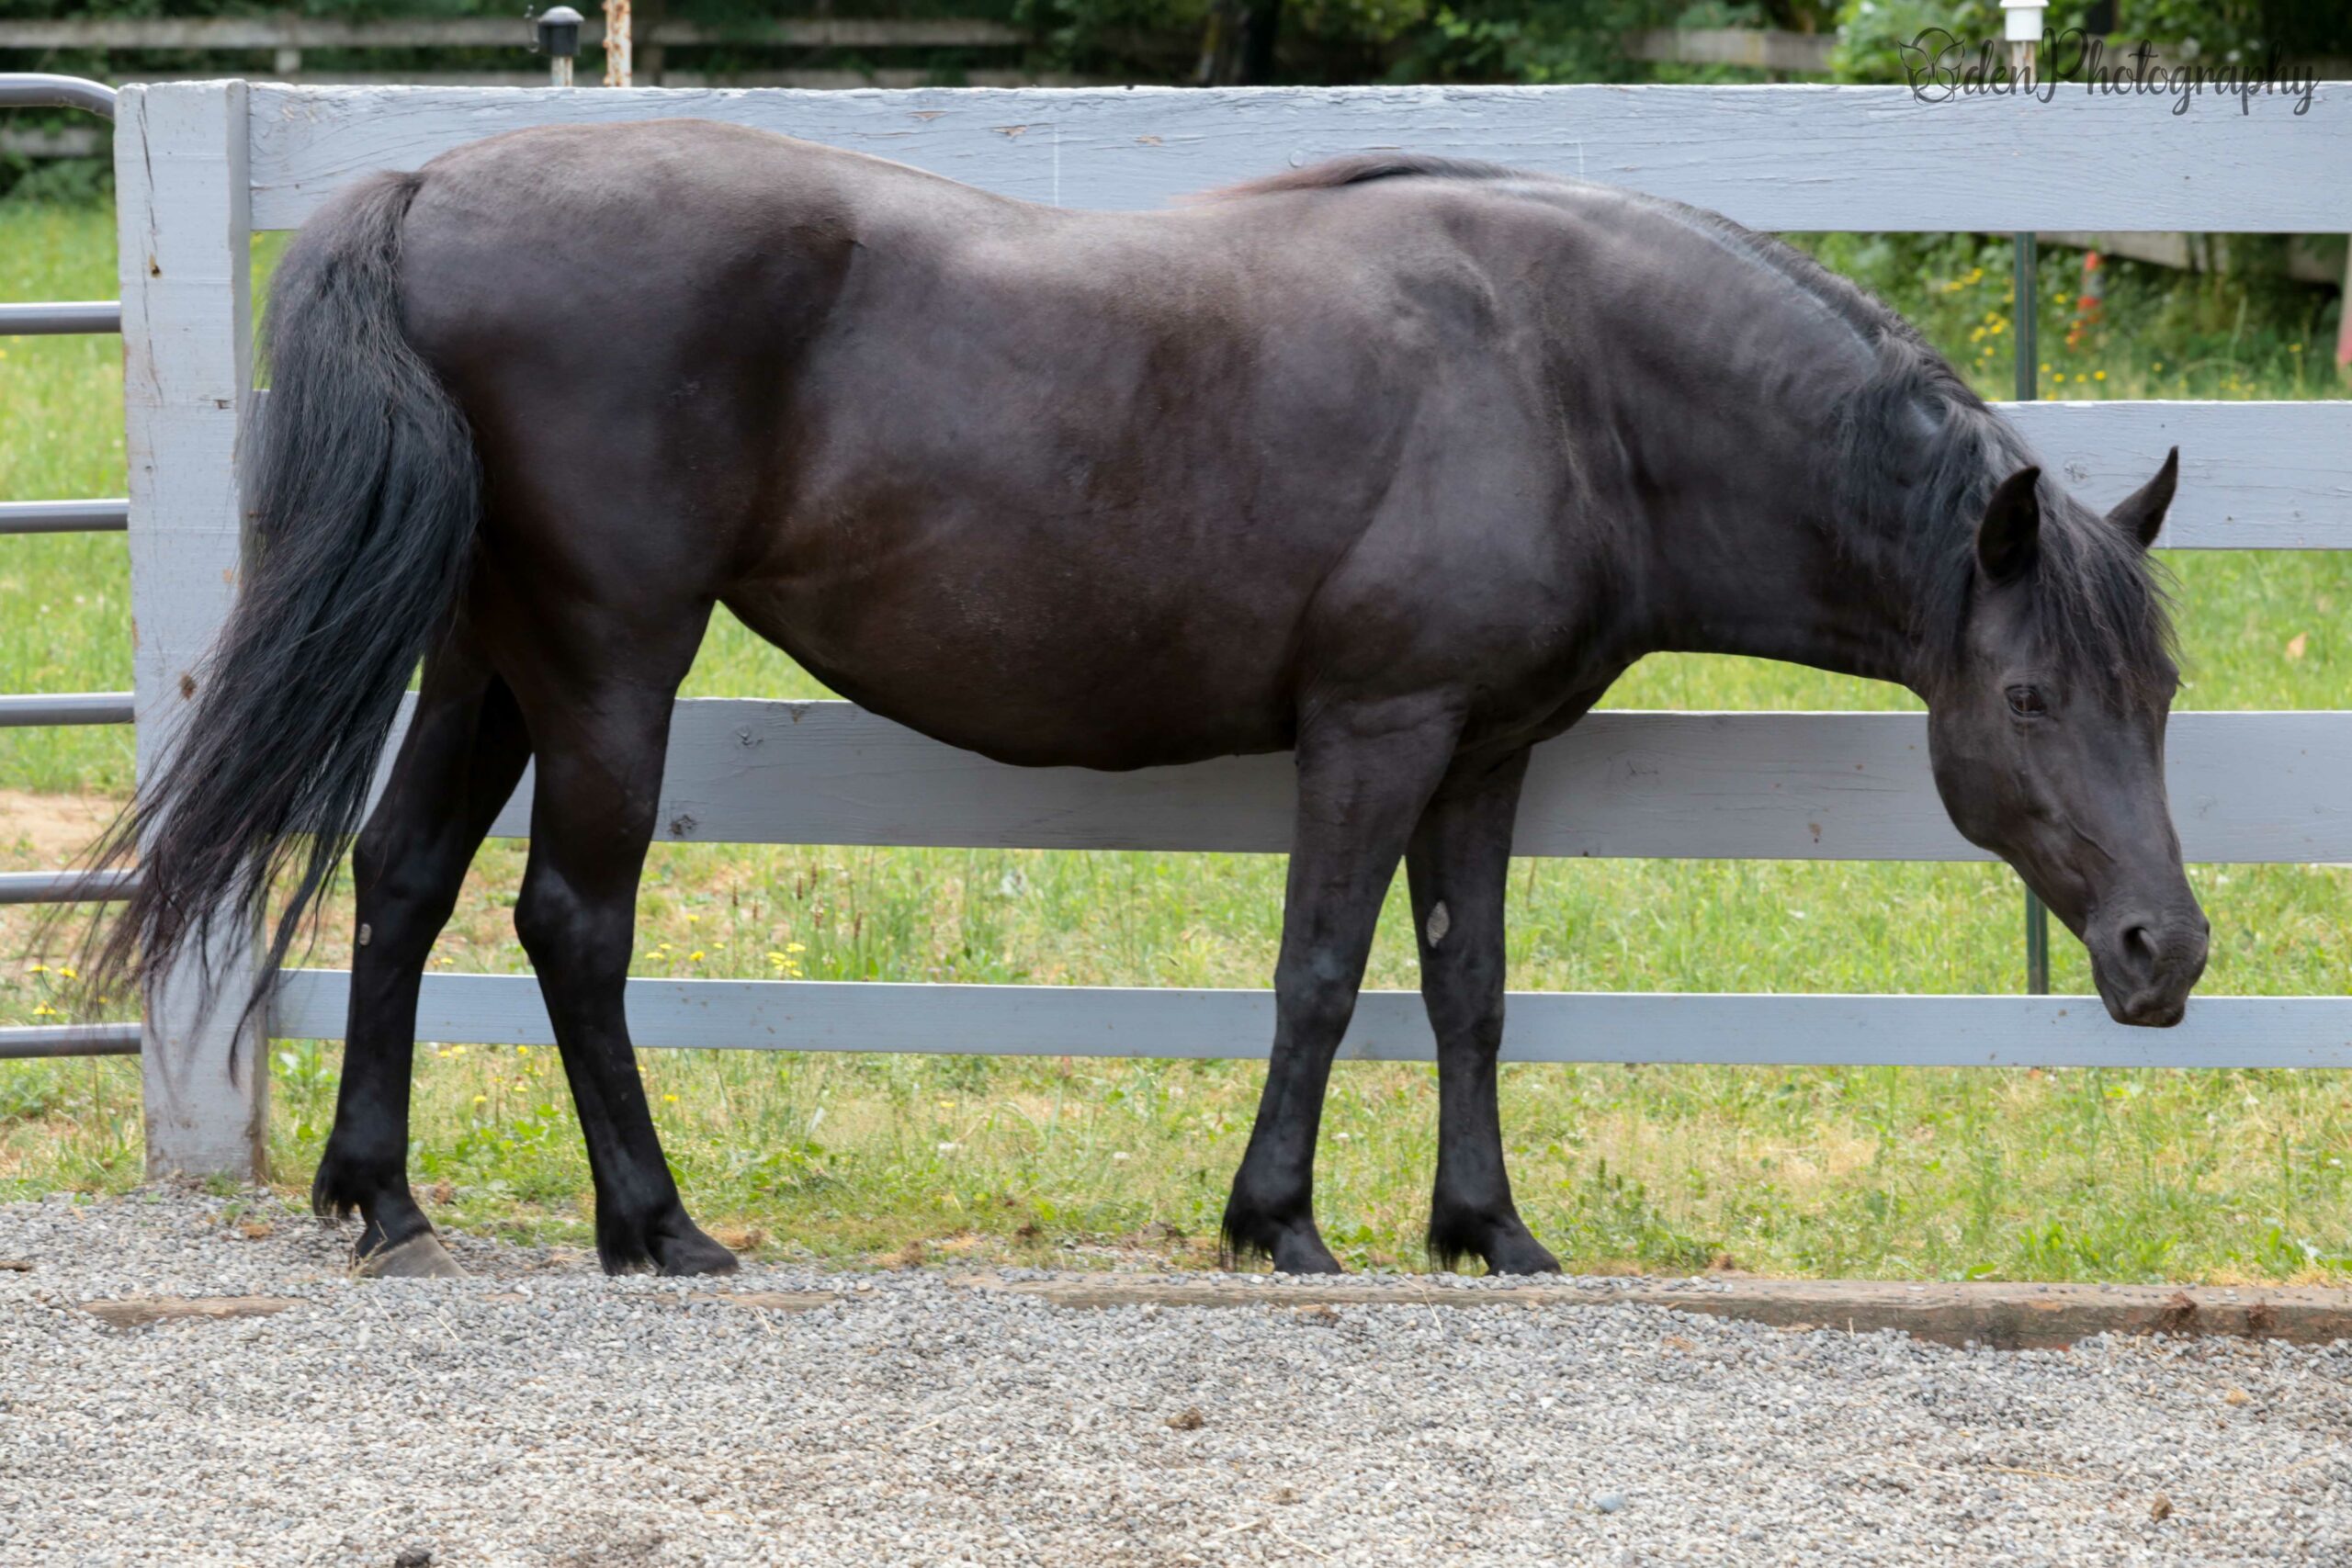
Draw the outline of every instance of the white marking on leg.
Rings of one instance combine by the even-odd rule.
[[[1428,919],[1426,931],[1428,942],[1432,949],[1438,947],[1450,929],[1450,916],[1445,904],[1441,900],[1433,908]]]

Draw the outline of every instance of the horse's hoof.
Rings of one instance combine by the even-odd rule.
[[[1492,1275],[1529,1276],[1559,1274],[1562,1270],[1556,1258],[1546,1248],[1531,1237],[1523,1236],[1511,1241],[1498,1244],[1485,1256],[1488,1272]]]
[[[1311,1227],[1286,1230],[1277,1240],[1272,1253],[1272,1266],[1276,1272],[1293,1275],[1343,1275],[1346,1271]]]
[[[695,1227],[686,1235],[662,1238],[654,1245],[661,1274],[676,1277],[729,1274],[739,1271],[740,1263],[734,1252]]]
[[[401,1243],[360,1256],[355,1261],[354,1273],[361,1278],[463,1278],[465,1270],[453,1259],[434,1233],[428,1230]]]

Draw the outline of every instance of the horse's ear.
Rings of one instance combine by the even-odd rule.
[[[2154,545],[2177,489],[2178,463],[2177,446],[2172,448],[2156,476],[2134,493],[2118,504],[2108,515],[2110,523],[2131,534],[2143,549]]]
[[[2028,466],[2003,481],[1989,501],[1976,534],[1976,553],[1980,567],[1989,580],[1996,583],[2013,581],[2030,570],[2037,558],[2041,515],[2037,493],[2040,468]]]

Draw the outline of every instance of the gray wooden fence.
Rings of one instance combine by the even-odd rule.
[[[116,134],[141,763],[148,766],[185,716],[182,681],[222,621],[239,562],[238,449],[258,399],[251,379],[250,235],[296,227],[341,185],[515,126],[686,114],[759,126],[904,161],[1015,197],[1061,205],[1129,209],[1342,152],[1405,147],[1600,178],[1716,208],[1758,227],[1806,230],[2352,231],[2352,88],[2324,87],[2305,117],[2271,103],[2201,106],[2180,117],[2154,99],[1917,102],[1901,89],[1797,86],[850,92],[313,88],[226,82],[125,88]],[[1125,775],[1008,769],[927,740],[845,704],[685,701],[675,724],[660,819],[673,840],[1280,852],[1286,844],[1290,777],[1284,759],[1245,759]],[[1544,855],[1940,859],[1973,857],[1937,804],[1916,714],[1607,714],[1543,750],[1523,813],[1521,851]],[[1507,1053],[1512,1060],[2352,1066],[2352,998],[2199,998],[2177,1031],[2125,1031],[2084,997],[1515,996]],[[1261,991],[642,980],[629,989],[632,1026],[647,1046],[1186,1056],[1261,1056],[1271,1035],[1271,1000]],[[2168,541],[2187,548],[2352,547],[2352,403],[2103,403],[2022,404],[2011,412],[2049,462],[2090,502],[2117,500],[2178,443],[2186,468]],[[2352,713],[2180,715],[2169,745],[2176,808],[2191,858],[2247,863],[2352,861]],[[266,1079],[258,1032],[235,1055],[225,1021],[198,1027],[173,982],[149,998],[143,1045],[152,1168],[243,1173],[257,1161]],[[439,1041],[546,1043],[552,1036],[529,978],[429,974],[419,1029]],[[1364,998],[1345,1054],[1416,1061],[1430,1055],[1417,1001],[1379,992]],[[346,976],[306,969],[285,976],[269,1031],[332,1038],[343,1029]],[[495,830],[527,830],[517,805]]]

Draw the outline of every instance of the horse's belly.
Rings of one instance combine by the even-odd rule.
[[[751,628],[789,653],[827,685],[868,709],[945,742],[1020,764],[1124,769],[1288,748],[1293,732],[1287,636],[1234,605],[1199,604],[1179,614],[1110,593],[1016,592],[915,570],[888,580],[752,582],[727,595],[728,607]]]

